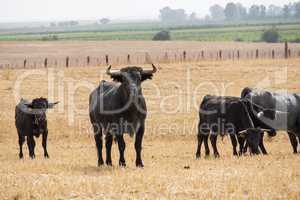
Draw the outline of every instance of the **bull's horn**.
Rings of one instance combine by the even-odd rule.
[[[271,131],[271,129],[259,129],[266,132]]]
[[[240,131],[239,134],[242,134],[247,133],[247,130],[242,130],[244,131]]]
[[[32,106],[32,103],[24,103],[24,105],[29,107]]]
[[[257,116],[259,118],[260,118],[264,115],[263,111],[262,111],[258,113]]]
[[[53,108],[54,106],[55,105],[59,103],[59,101],[56,101],[58,102],[50,103],[48,104],[48,108]]]
[[[150,70],[143,70],[143,73],[148,74],[152,74],[157,72],[157,69],[155,65],[153,64],[152,63],[152,68],[154,69]]]
[[[107,69],[106,72],[106,74],[111,76],[116,75],[120,75],[120,71],[119,70],[111,71],[111,66],[112,68],[111,64]]]

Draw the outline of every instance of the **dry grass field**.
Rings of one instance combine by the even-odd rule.
[[[127,168],[118,167],[118,155],[117,144],[113,145],[112,156],[114,167],[96,167],[96,152],[94,140],[89,126],[88,111],[88,95],[97,85],[102,78],[109,79],[104,73],[106,67],[72,68],[53,68],[37,70],[6,69],[0,70],[0,128],[0,199],[44,199],[152,199],[300,199],[300,155],[293,155],[287,135],[281,131],[274,139],[264,138],[269,155],[265,156],[253,156],[233,157],[230,140],[226,136],[223,141],[219,139],[218,145],[221,155],[220,159],[208,158],[195,159],[196,143],[196,135],[195,124],[198,120],[197,109],[203,95],[208,94],[239,95],[242,88],[246,86],[254,86],[277,90],[286,89],[292,92],[300,91],[300,59],[291,59],[287,60],[272,60],[205,62],[177,64],[159,64],[159,71],[152,81],[144,82],[143,89],[149,112],[143,148],[144,169],[136,169],[135,164],[135,154],[132,137],[126,136],[126,154]],[[27,145],[23,146],[25,158],[18,160],[18,148],[17,135],[14,123],[14,109],[19,97],[30,98],[45,96],[52,100],[60,100],[59,106],[48,112],[49,135],[48,144],[49,159],[44,159],[41,144],[41,138],[37,139],[36,160],[29,159]],[[123,66],[112,66],[118,68]]]

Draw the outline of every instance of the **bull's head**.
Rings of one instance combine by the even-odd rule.
[[[46,98],[40,97],[41,98],[37,98],[33,99],[31,103],[24,104],[28,107],[32,109],[31,113],[34,115],[34,123],[38,126],[42,125],[45,123],[46,119],[46,114],[45,114],[47,109],[55,107],[53,106],[57,104],[60,102],[51,103],[50,104]],[[38,128],[40,128],[39,126]]]
[[[122,85],[126,90],[131,97],[135,97],[140,94],[141,88],[141,83],[146,80],[148,79],[152,79],[153,74],[157,71],[156,67],[152,64],[152,70],[145,70],[140,67],[127,67],[117,71],[111,71],[111,66],[108,67],[107,71],[107,75],[109,75],[113,80],[121,83]]]
[[[260,140],[260,139],[262,136],[263,132],[267,132],[271,131],[270,129],[254,128],[250,128],[239,132],[239,137],[244,137],[246,140],[249,146],[251,154],[258,154],[260,153],[258,148]]]
[[[33,99],[31,103],[26,103],[25,105],[33,110],[33,112],[46,111],[46,109],[53,108],[54,106],[55,105],[59,103],[60,102],[51,103],[50,104],[46,98],[40,97],[41,98],[37,98]]]
[[[259,129],[253,128],[249,128],[249,129],[239,132],[239,137],[244,137],[247,142],[249,146],[251,154],[259,154],[259,148],[258,150],[259,142],[262,133]]]

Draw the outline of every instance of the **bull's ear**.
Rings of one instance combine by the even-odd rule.
[[[275,119],[276,111],[271,109],[264,109],[263,112],[264,117],[268,118],[272,120],[274,120]]]
[[[122,76],[118,74],[119,75],[113,74],[115,75],[110,75],[110,76],[113,80],[114,81],[118,82],[122,82]]]
[[[59,101],[52,103],[48,103],[48,108],[50,108],[50,109],[54,107],[55,105],[59,103]]]
[[[110,76],[113,80],[118,82],[122,82],[122,76],[120,71],[119,70],[117,71],[111,71],[111,65],[107,68],[106,73],[106,74]]]
[[[153,75],[154,74],[142,74],[141,77],[141,81],[146,81],[144,80],[152,79]]]
[[[152,70],[142,70],[141,75],[141,81],[144,81],[148,79],[152,79],[153,75],[153,74],[157,72],[157,69],[155,65],[153,63],[152,65]]]

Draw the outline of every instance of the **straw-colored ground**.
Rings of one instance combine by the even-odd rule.
[[[153,80],[144,83],[143,90],[147,101],[149,113],[143,148],[144,169],[137,169],[134,164],[135,157],[133,141],[130,137],[126,137],[127,146],[126,150],[127,168],[119,168],[117,145],[113,145],[113,167],[96,167],[96,155],[95,144],[89,128],[87,109],[90,90],[96,86],[101,78],[109,79],[103,74],[105,67],[73,68],[66,69],[58,68],[38,71],[5,69],[0,71],[0,118],[0,199],[148,199],[300,199],[300,155],[293,155],[287,135],[282,132],[272,139],[264,138],[269,155],[265,156],[246,156],[238,158],[232,156],[231,144],[228,138],[219,141],[218,145],[221,155],[220,159],[208,158],[195,159],[196,141],[195,124],[198,120],[197,109],[203,95],[208,94],[239,95],[242,88],[246,86],[264,87],[272,90],[287,89],[292,92],[300,91],[300,59],[288,60],[264,60],[232,62],[208,62],[161,65]],[[17,135],[14,123],[14,107],[20,96],[30,99],[34,97],[47,96],[53,100],[60,100],[60,105],[48,113],[49,134],[48,147],[50,159],[44,159],[41,144],[41,138],[37,139],[36,160],[29,160],[26,144],[23,147],[25,154],[24,160],[18,160],[18,148]]]

